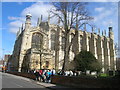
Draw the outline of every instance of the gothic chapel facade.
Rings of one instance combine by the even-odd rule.
[[[49,22],[49,18],[47,22],[43,22],[42,19],[39,18],[37,24],[37,26],[33,27],[31,25],[31,19],[32,15],[31,14],[27,14],[26,16],[26,20],[24,30],[22,26],[17,33],[17,37],[15,43],[13,53],[9,61],[10,63],[9,65],[11,70],[13,70],[21,72],[21,71],[24,72],[28,70],[37,69],[44,69],[42,68],[49,69],[55,68],[58,69],[62,69],[63,60],[64,56],[64,38],[64,28],[57,25],[51,25]],[[107,37],[104,35],[97,34],[93,32],[92,33],[80,30],[78,32],[78,42],[79,48],[76,48],[74,47],[76,43],[74,41],[69,53],[70,53],[69,59],[70,63],[74,58],[75,54],[75,49],[79,49],[79,53],[82,49],[83,50],[91,51],[99,62],[100,62],[103,67],[102,71],[104,72],[109,69],[110,70],[115,70],[116,68],[116,60],[114,44],[114,36],[113,32],[112,27],[109,27],[109,36]],[[71,40],[72,36],[72,33],[76,33],[74,29],[70,31],[69,39]]]

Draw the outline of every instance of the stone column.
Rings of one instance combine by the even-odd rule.
[[[90,46],[90,52],[92,52],[92,54],[97,58],[95,59],[99,58],[97,56],[97,49],[96,45],[97,39],[96,35],[93,33],[91,33]]]
[[[22,42],[19,43],[21,43],[21,47],[19,60],[19,65],[18,72],[22,72],[21,71],[23,60],[24,57],[27,49],[28,48],[26,43],[28,43],[27,37],[29,36],[27,34],[26,36],[25,30],[22,37]]]
[[[56,32],[55,43],[55,69],[58,70],[59,68],[59,56],[60,44],[60,29],[58,25]]]
[[[80,35],[80,39],[79,37],[80,42],[78,43],[80,43],[79,46],[81,52],[83,48],[82,49],[83,43],[83,36],[81,31]]]
[[[81,46],[80,41],[80,35],[81,31],[79,31],[78,34],[78,40],[79,52],[81,51],[80,44]]]
[[[51,28],[49,31],[48,39],[49,37],[49,49],[51,49]]]
[[[70,44],[71,42],[73,37],[74,37],[72,45],[71,45],[69,55],[69,61],[71,62],[74,58],[76,52],[74,51],[79,48],[76,47],[75,39],[76,41],[76,37],[75,37],[71,34],[70,33],[69,38]]]
[[[109,29],[109,36],[110,42],[109,42],[110,56],[110,69],[112,70],[116,70],[116,60],[115,51],[114,42],[114,38],[113,27],[110,26]]]
[[[88,39],[88,35],[86,34],[89,34],[85,31],[83,31],[83,45],[82,46],[83,50],[89,51],[89,46]]]
[[[59,50],[59,60],[58,69],[62,69],[62,65],[64,56],[64,53],[62,49],[62,38],[63,34],[62,36],[62,30],[60,30],[60,32],[59,36],[60,34],[59,39],[59,45],[60,43]]]
[[[98,36],[97,43],[97,51],[98,61],[99,61],[101,66],[105,66],[104,65],[103,61],[104,59],[103,46],[102,43],[102,38],[99,34]],[[104,69],[101,70],[104,72]]]
[[[115,51],[114,44],[112,39],[111,38],[109,43],[110,53],[110,68],[111,70],[115,70],[116,68],[116,66],[115,68],[116,64]]]
[[[105,72],[111,68],[109,68],[110,64],[110,58],[109,49],[109,45],[107,37],[104,36],[104,44],[103,42],[104,46],[103,45],[104,49],[104,64]]]
[[[102,56],[101,54],[102,64],[102,71],[105,72],[104,63],[104,45],[103,41],[104,43],[104,39],[105,38],[101,37],[101,48]]]

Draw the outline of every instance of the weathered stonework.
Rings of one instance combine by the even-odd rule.
[[[42,22],[42,20],[38,19],[38,22],[36,27],[31,27],[31,17],[32,17],[29,13],[26,17],[25,27],[23,30],[23,27],[18,31],[17,36],[14,47],[14,49],[11,60],[9,61],[12,63],[11,65],[13,69],[11,70],[19,71],[19,72],[23,71],[27,71],[33,69],[38,69],[42,68],[50,69],[54,68],[58,69],[62,69],[63,60],[64,58],[64,31],[63,27],[59,27],[58,25],[52,25],[48,23],[50,22]],[[115,70],[116,68],[115,50],[114,45],[114,35],[112,29],[112,27],[109,27],[109,37],[103,36],[100,35],[93,32],[92,33],[85,31],[79,30],[75,40],[74,40],[72,45],[70,49],[69,62],[71,62],[74,58],[75,55],[82,50],[84,50],[91,51],[101,64],[103,67],[102,71],[104,72],[108,70]],[[75,30],[71,30],[69,36],[69,40],[71,43],[72,36],[73,38],[72,33],[75,33]],[[78,44],[75,43],[78,42]],[[73,66],[69,67],[72,68],[72,67]]]

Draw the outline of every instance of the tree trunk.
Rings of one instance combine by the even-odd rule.
[[[72,43],[72,51],[74,52],[75,56],[79,53],[79,49],[78,38],[79,38],[78,35],[78,31],[76,29],[75,33],[75,37],[74,35],[73,40],[71,43]]]
[[[65,39],[65,43],[64,56],[63,68],[62,69],[63,71],[68,70],[69,58],[69,33],[64,34],[66,35]]]
[[[60,29],[58,25],[57,30],[55,40],[55,70],[58,70],[59,64],[59,50],[60,44],[59,39]]]

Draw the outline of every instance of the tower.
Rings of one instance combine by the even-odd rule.
[[[48,16],[48,25],[50,22],[50,13]]]
[[[29,29],[31,26],[31,19],[32,15],[31,14],[27,14],[26,16],[25,29]]]
[[[113,29],[110,25],[109,30],[109,36],[110,40],[109,44],[110,50],[110,69],[112,70],[116,70],[116,62],[115,53],[114,40],[113,42],[114,38]]]
[[[113,29],[110,25],[109,30],[109,38],[113,40],[114,38],[113,30],[111,29]]]
[[[19,60],[18,71],[21,72],[22,68],[22,66],[23,60],[27,50],[31,47],[31,43],[30,45],[31,41],[30,43],[31,40],[29,39],[30,35],[31,23],[31,19],[32,15],[31,14],[27,14],[26,17],[25,25],[25,29],[23,35],[20,37],[22,37],[21,44],[20,55]]]
[[[98,35],[100,35],[100,28],[98,28]]]
[[[37,25],[38,26],[39,26],[41,21],[40,22],[40,18],[38,18]]]

